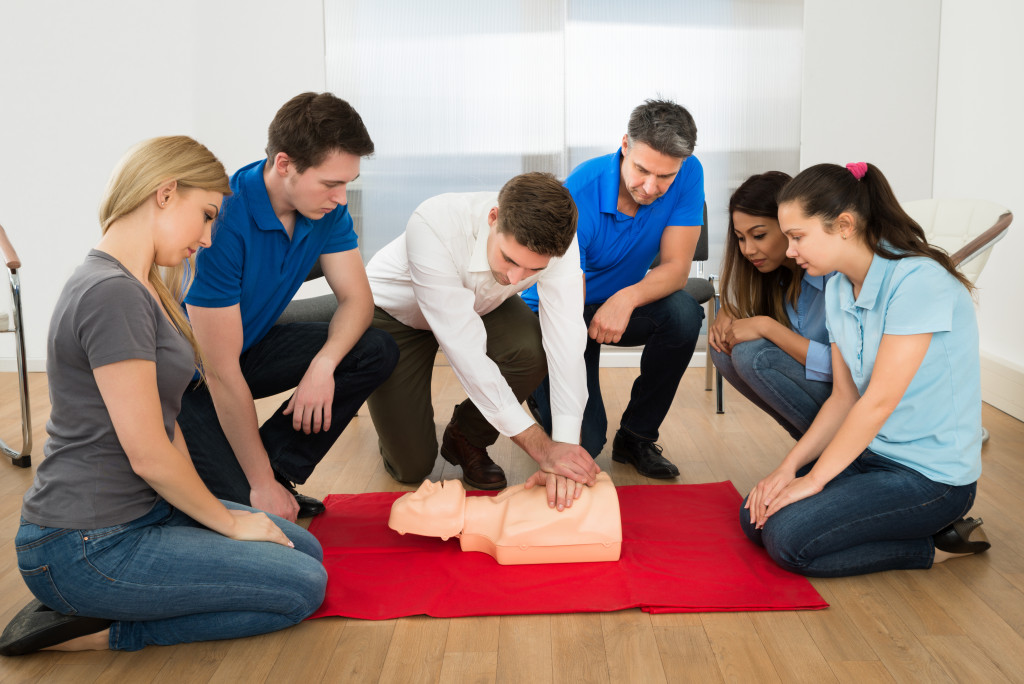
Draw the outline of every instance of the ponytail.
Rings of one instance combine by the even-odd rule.
[[[854,213],[866,244],[872,252],[884,258],[894,260],[914,256],[927,257],[937,262],[964,286],[968,291],[973,292],[975,286],[956,267],[948,253],[928,243],[923,229],[903,209],[881,171],[874,164],[859,162],[846,168],[832,164],[819,164],[804,170],[785,186],[779,196],[779,204],[794,201],[799,203],[805,216],[820,218],[829,232],[833,223],[842,212]]]

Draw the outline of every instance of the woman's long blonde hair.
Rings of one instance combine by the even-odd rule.
[[[225,196],[231,194],[228,177],[222,164],[206,147],[188,136],[155,137],[138,143],[123,156],[113,171],[104,193],[99,212],[101,228],[104,235],[114,222],[136,210],[162,185],[170,181],[176,181],[179,188],[194,188],[217,192]],[[198,344],[181,305],[195,274],[195,261],[194,256],[173,267],[163,267],[153,264],[148,277],[170,319],[192,346],[198,367],[201,357]]]

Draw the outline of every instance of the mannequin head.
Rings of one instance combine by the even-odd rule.
[[[459,534],[463,530],[465,516],[466,494],[461,481],[453,480],[433,482],[426,479],[416,491],[407,493],[394,502],[388,524],[393,529],[402,534],[410,533],[425,536],[441,537],[446,540]]]

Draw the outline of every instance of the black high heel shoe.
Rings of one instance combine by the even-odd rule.
[[[978,541],[969,541],[972,532],[983,525],[983,519],[967,517],[957,521],[948,526],[933,536],[935,548],[942,551],[955,554],[974,554],[983,552],[989,549],[991,545],[981,534],[983,539]]]

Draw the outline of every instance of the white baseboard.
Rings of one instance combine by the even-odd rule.
[[[604,345],[601,350],[600,367],[639,367],[643,347],[626,348]],[[698,351],[694,353],[687,367],[699,367],[704,368],[706,363],[706,353]]]
[[[26,363],[28,372],[45,372],[46,368],[46,359],[39,359],[27,358]],[[15,358],[0,358],[0,372],[8,372],[17,373],[17,364]]]
[[[601,362],[601,367],[639,367],[642,347],[632,348],[622,348],[611,346],[606,346],[602,349]],[[29,358],[27,362],[29,372],[45,372],[45,359],[35,359]],[[15,358],[0,358],[0,372],[17,372]],[[706,359],[706,353],[698,351],[694,353],[689,363],[689,367],[705,367]],[[442,365],[447,365],[446,361],[442,360]]]
[[[1024,369],[1011,361],[982,352],[981,357],[981,371],[982,399],[987,403],[1019,420],[1024,421]]]

